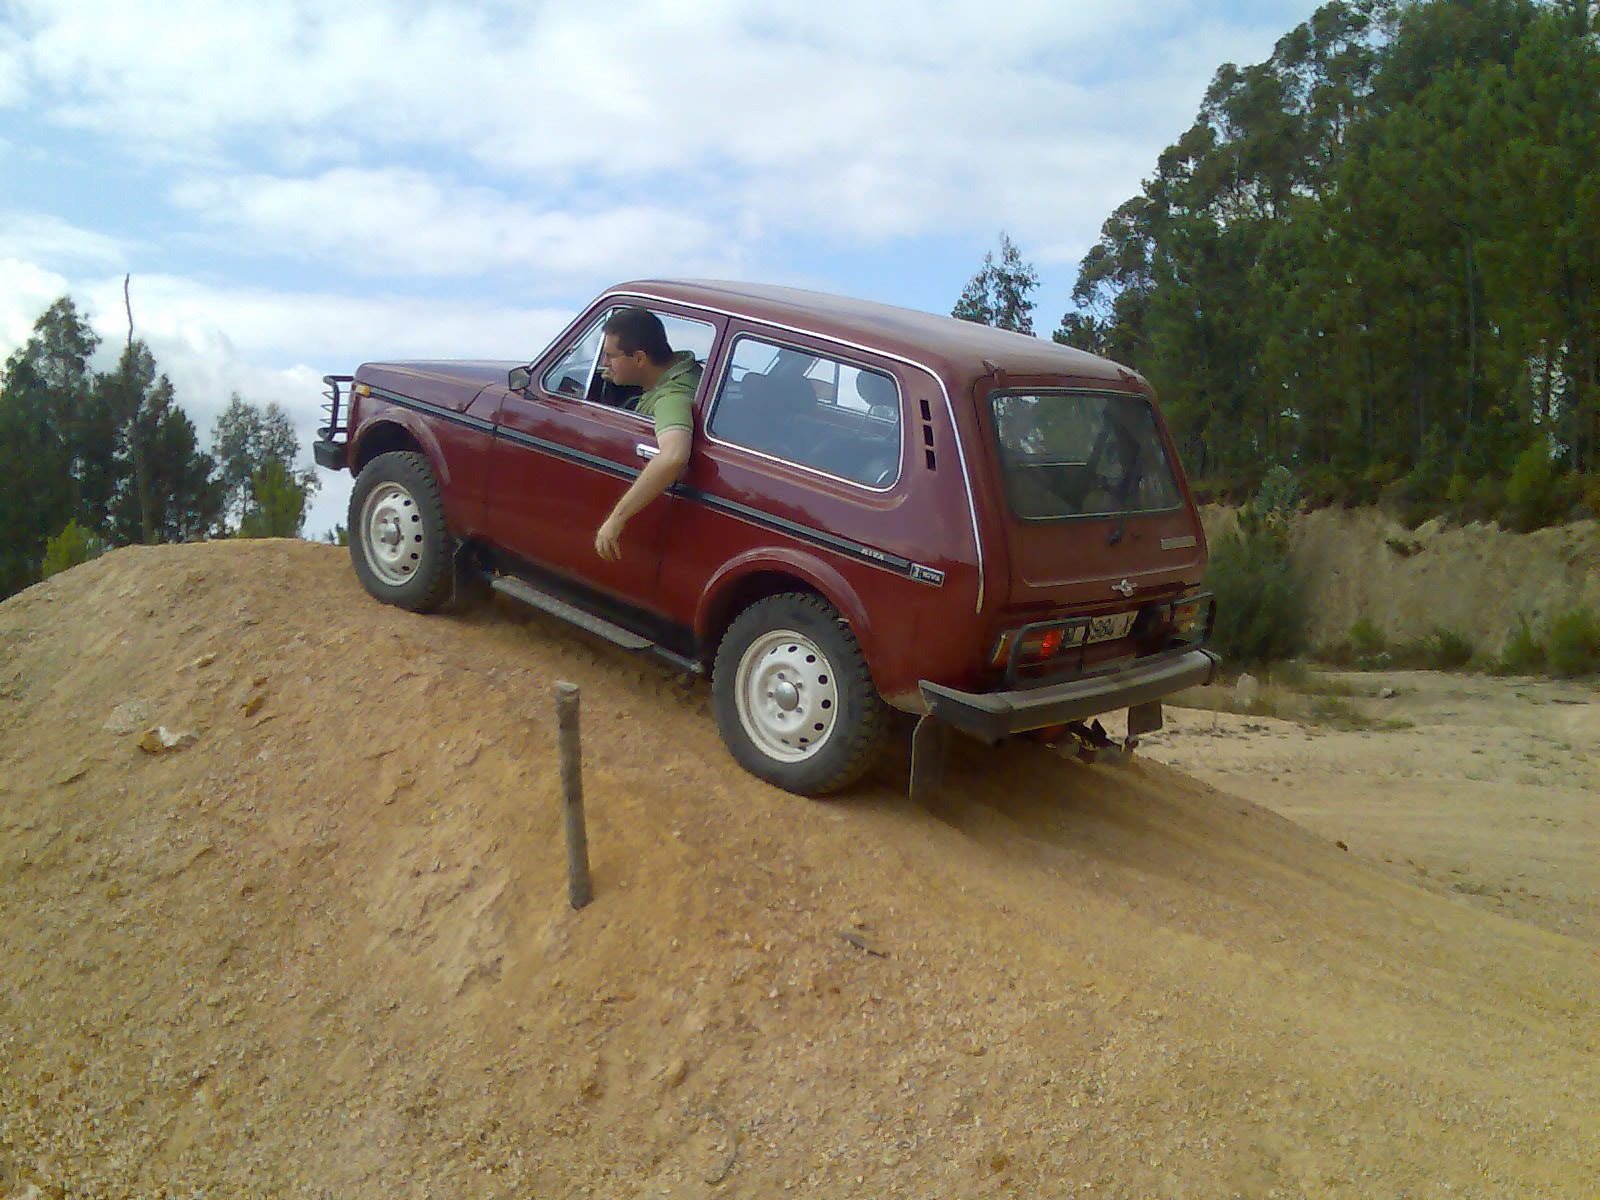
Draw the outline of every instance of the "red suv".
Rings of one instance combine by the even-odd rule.
[[[709,672],[717,722],[731,754],[753,774],[802,795],[826,794],[855,780],[875,758],[893,708],[920,715],[911,757],[914,794],[936,782],[949,726],[990,743],[1014,733],[1067,728],[1088,738],[1083,721],[1127,707],[1130,738],[1160,725],[1160,698],[1214,678],[1204,532],[1149,385],[1125,367],[1046,341],[935,315],[792,289],[739,283],[658,280],[627,283],[602,294],[533,362],[368,362],[352,376],[329,376],[331,418],[314,450],[321,466],[355,472],[348,532],[355,571],[373,597],[419,612],[439,607],[468,575],[630,648],[652,651],[689,672]],[[651,422],[631,409],[640,389],[612,383],[601,364],[607,319],[625,307],[656,314],[672,347],[703,365],[693,403],[692,452],[679,480],[625,525],[616,561],[596,554],[595,531],[657,449]]]

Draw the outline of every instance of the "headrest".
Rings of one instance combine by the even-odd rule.
[[[861,398],[871,407],[897,407],[897,393],[894,381],[889,376],[861,369],[856,378],[856,389]]]

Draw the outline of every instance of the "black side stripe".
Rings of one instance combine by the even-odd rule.
[[[944,573],[902,557],[824,530],[802,524],[680,484],[673,487],[674,493],[713,509],[755,524],[890,570],[921,582],[942,586]]]
[[[494,423],[478,417],[430,404],[376,387],[370,387],[370,394],[374,397],[397,406],[428,415],[432,418],[480,432],[493,433]]]
[[[945,572],[815,527],[807,526],[679,483],[670,488],[674,495],[737,518],[933,586],[943,586]],[[503,428],[481,418],[458,413],[375,387],[370,393],[383,401],[494,437],[629,481],[637,477],[641,470],[515,430]]]
[[[640,474],[640,470],[597,456],[514,430],[496,426],[493,431],[495,437],[580,465],[595,469],[618,478],[632,480]]]

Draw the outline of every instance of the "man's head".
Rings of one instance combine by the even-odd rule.
[[[672,361],[673,353],[661,321],[655,314],[644,308],[633,307],[618,310],[605,322],[602,356],[604,372],[612,382],[623,385],[652,386]]]

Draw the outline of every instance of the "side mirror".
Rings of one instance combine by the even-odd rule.
[[[529,366],[519,366],[509,370],[507,386],[510,390],[521,393],[526,391],[532,384],[532,374]]]

